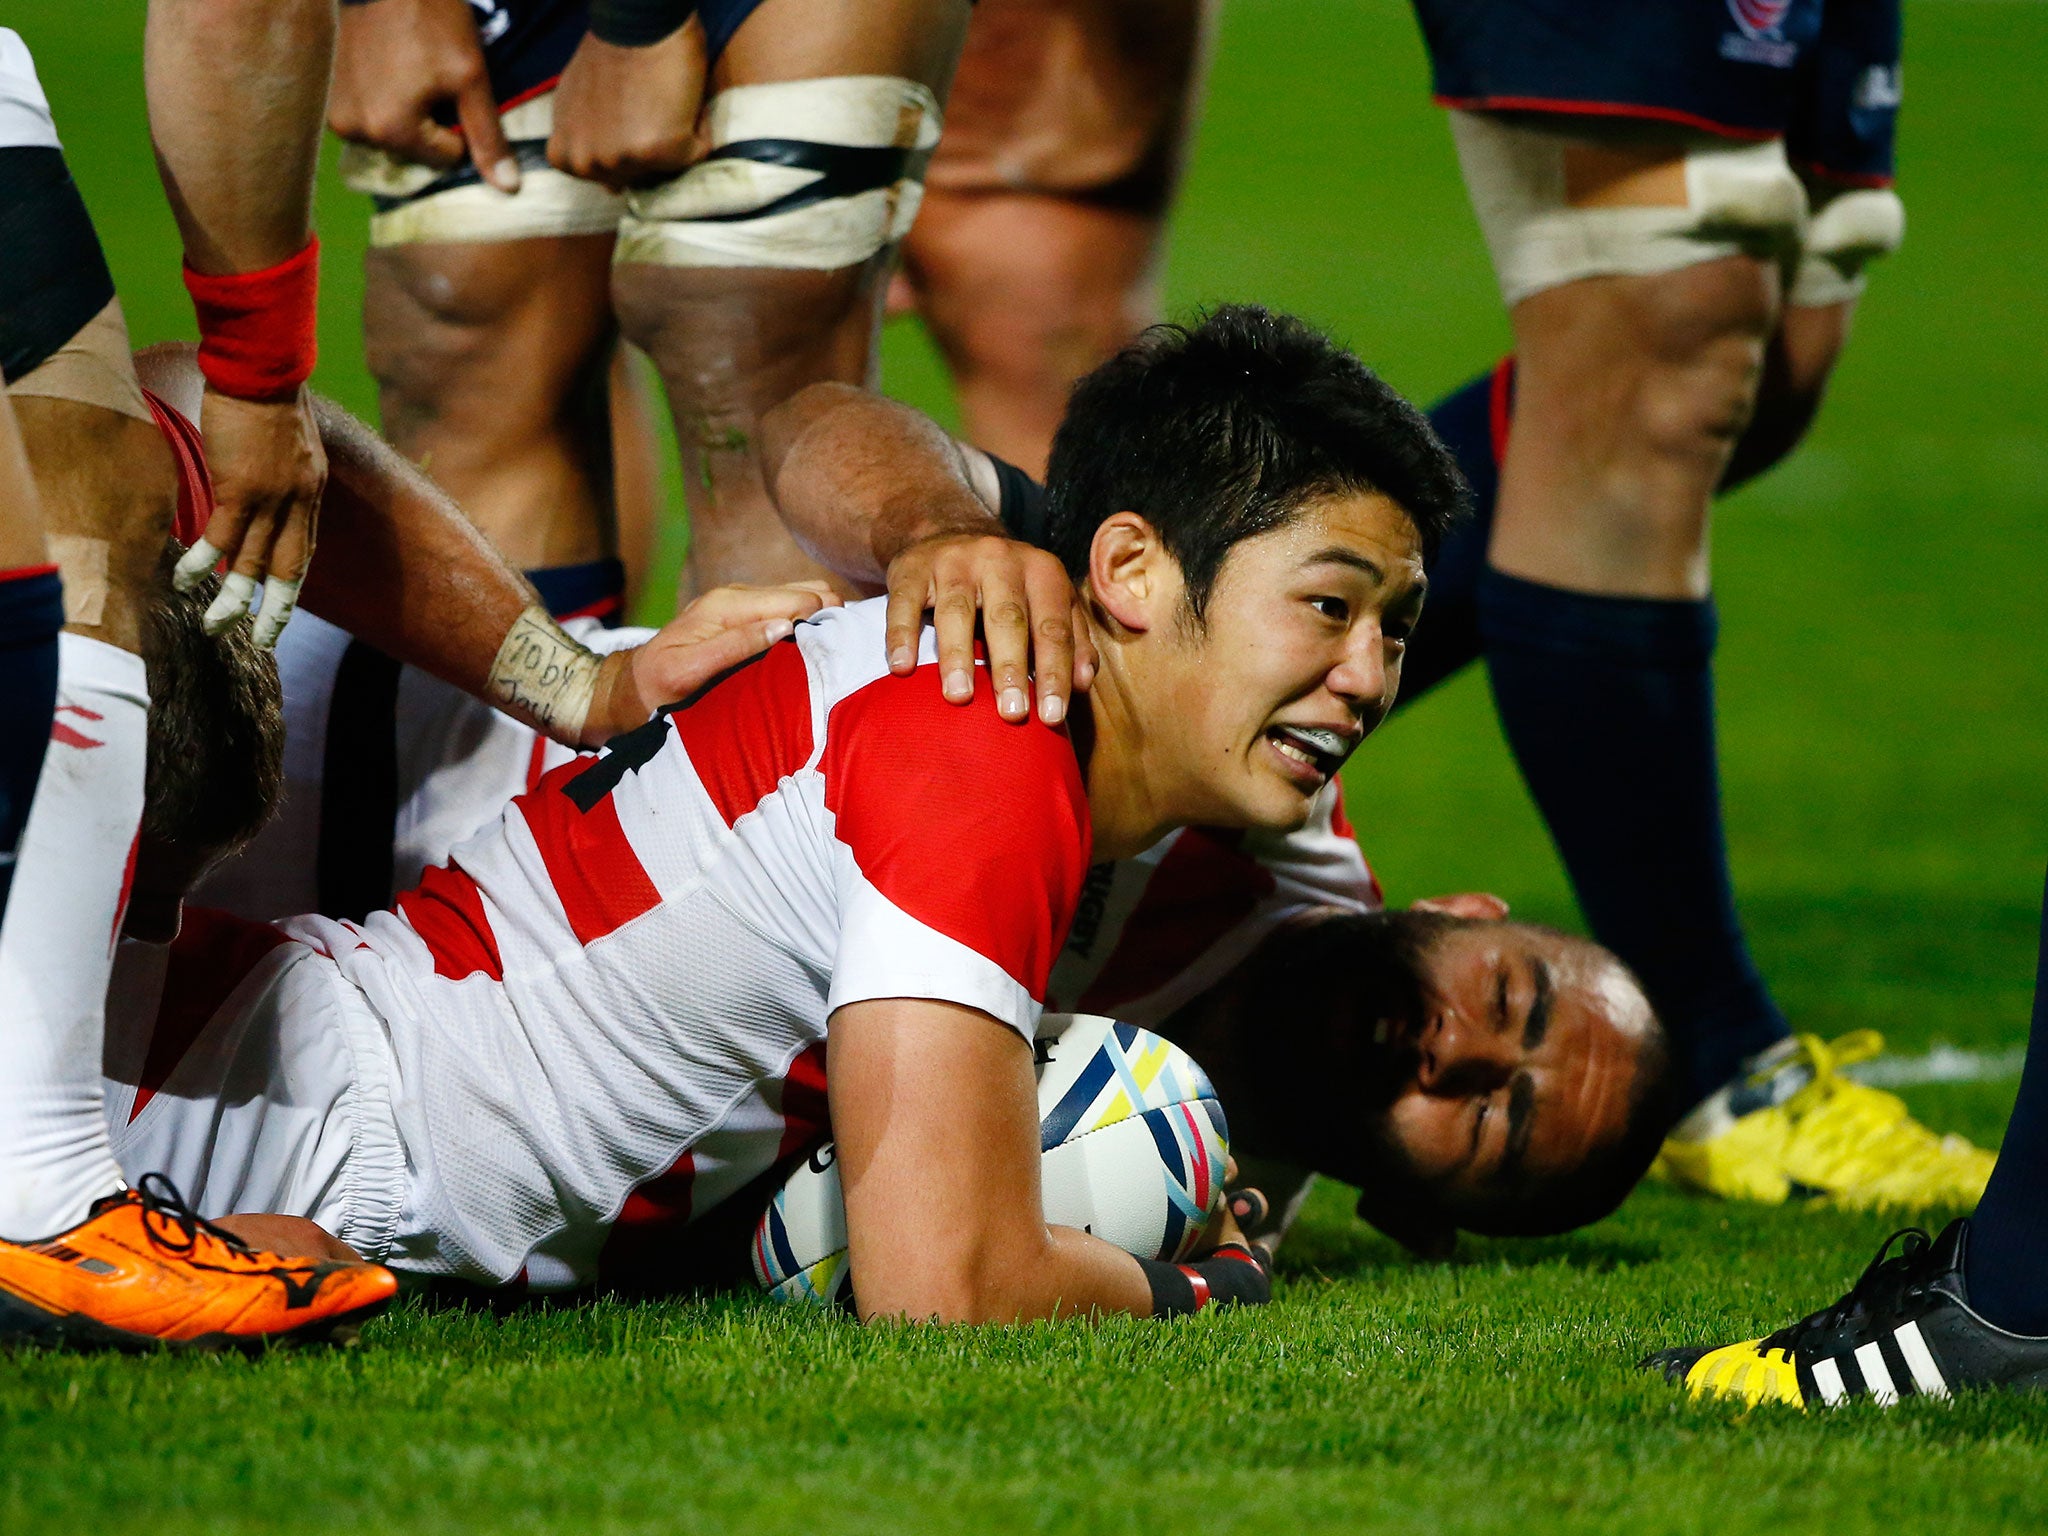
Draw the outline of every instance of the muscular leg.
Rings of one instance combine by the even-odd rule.
[[[1526,297],[1513,311],[1520,370],[1487,568],[1478,581],[1479,620],[1498,708],[1516,758],[1560,849],[1593,932],[1637,969],[1673,1031],[1697,1094],[1708,1092],[1786,1029],[1750,958],[1734,907],[1719,810],[1710,667],[1716,625],[1708,591],[1708,504],[1749,417],[1778,301],[1776,271],[1748,257],[1729,257],[1658,276],[1592,277]]]
[[[510,560],[528,568],[596,561],[614,553],[608,387],[614,332],[609,299],[610,234],[493,241],[426,243],[375,248],[366,259],[365,338],[386,437],[447,490]]]
[[[1163,314],[1159,277],[1165,218],[1175,192],[1206,61],[1215,8],[1205,0],[979,0],[948,106],[948,127],[928,174],[926,201],[905,246],[905,277],[921,314],[953,372],[968,435],[977,444],[1040,476],[1072,384]]]
[[[885,248],[861,263],[831,271],[622,262],[613,271],[613,299],[624,333],[653,359],[665,382],[682,455],[692,537],[682,596],[728,581],[783,581],[825,574],[789,538],[767,494],[759,466],[758,421],[763,413],[806,383],[832,378],[862,384],[869,380],[889,255]],[[912,79],[944,97],[966,21],[965,0],[901,0],[890,6],[859,6],[847,0],[766,0],[739,28],[715,65],[712,89],[836,76],[876,75]]]
[[[1429,412],[1432,425],[1457,458],[1472,491],[1473,515],[1445,540],[1431,569],[1428,611],[1411,642],[1403,671],[1401,705],[1412,703],[1483,654],[1478,625],[1477,589],[1492,531],[1501,459],[1507,442],[1515,369],[1512,356],[1439,401]],[[1829,376],[1848,335],[1854,301],[1811,306],[1787,305],[1767,349],[1752,417],[1725,469],[1716,493],[1729,491],[1769,471],[1798,446],[1819,410]]]

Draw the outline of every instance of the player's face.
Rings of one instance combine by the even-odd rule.
[[[1401,1067],[1382,1129],[1417,1180],[1456,1203],[1456,1195],[1568,1176],[1624,1131],[1640,1048],[1651,1021],[1648,1004],[1627,974],[1605,953],[1580,941],[1514,923],[1485,923],[1450,931],[1434,943],[1423,965],[1424,1015],[1418,1025],[1387,1024],[1402,1037],[1384,1042]]]
[[[1420,539],[1409,517],[1383,495],[1334,496],[1314,502],[1278,529],[1241,542],[1228,554],[1212,589],[1203,625],[1184,624],[1167,707],[1155,723],[1191,780],[1192,821],[1288,830],[1303,824],[1313,801],[1359,743],[1383,719],[1396,694],[1406,640],[1420,614],[1425,584]]]

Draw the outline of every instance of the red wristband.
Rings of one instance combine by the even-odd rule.
[[[313,371],[316,354],[318,242],[314,237],[300,253],[277,265],[259,272],[223,275],[201,274],[186,263],[182,274],[196,310],[201,338],[198,361],[206,382],[218,392],[247,400],[268,402],[290,399]]]

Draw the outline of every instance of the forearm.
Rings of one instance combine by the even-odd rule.
[[[769,490],[794,538],[814,559],[848,580],[880,587],[892,559],[918,540],[949,533],[1007,536],[994,507],[993,476],[980,485],[975,463],[943,429],[915,409],[851,385],[829,383],[810,386],[772,410],[762,421],[763,465]]]
[[[302,597],[304,607],[382,650],[472,693],[483,693],[492,661],[515,620],[539,599],[446,495],[411,464],[338,405],[316,396],[315,411],[331,466],[322,511],[325,534]]]
[[[1151,1288],[1138,1261],[1122,1250],[1077,1228],[1042,1227],[1043,1238],[999,1253],[943,1257],[927,1252],[915,1260],[862,1267],[856,1254],[857,1279],[855,1288],[863,1320],[888,1319],[946,1323],[1015,1323],[1064,1316],[1121,1315],[1149,1316],[1152,1308]]]
[[[336,0],[149,0],[145,46],[145,76],[152,135],[163,181],[183,238],[187,262],[199,272],[218,274],[260,271],[284,261],[305,247],[309,236],[313,179],[332,66]]]

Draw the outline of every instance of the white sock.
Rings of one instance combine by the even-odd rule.
[[[102,1061],[106,992],[143,804],[149,693],[142,658],[108,644],[66,633],[60,637],[58,708],[52,738],[23,837],[0,945],[0,1238],[22,1241],[52,1236],[84,1220],[93,1201],[125,1185],[110,1145],[102,1107]]]

